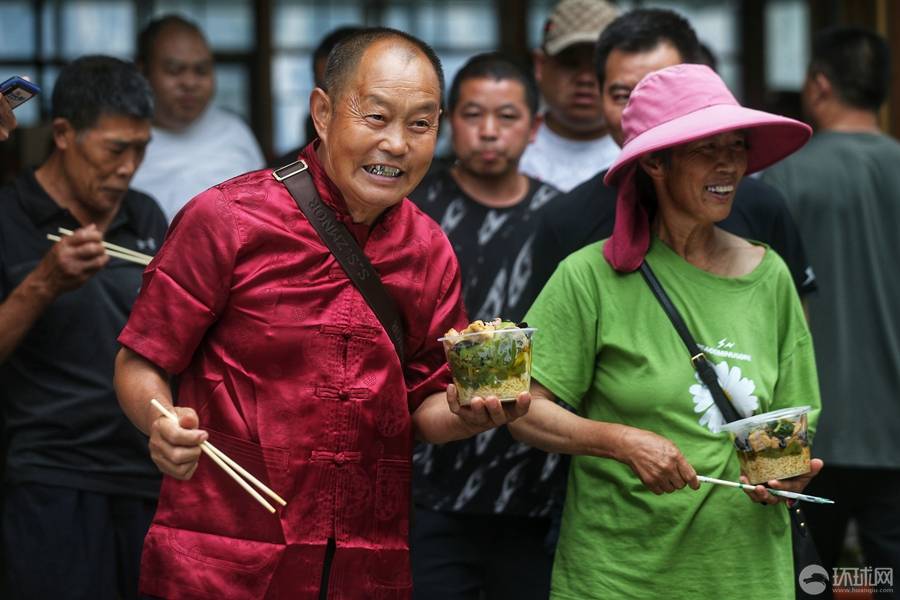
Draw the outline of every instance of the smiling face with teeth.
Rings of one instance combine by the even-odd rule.
[[[317,152],[328,176],[341,192],[354,221],[371,224],[388,208],[398,203],[412,191],[427,171],[434,153],[440,109],[440,84],[434,68],[424,54],[401,38],[391,38],[375,42],[365,50],[354,72],[340,88],[330,95],[318,87],[311,96],[311,111],[321,142]]]
[[[641,158],[641,165],[654,181],[660,212],[678,215],[680,219],[702,224],[714,224],[728,217],[737,187],[747,168],[747,135],[741,131],[731,131],[697,140],[671,148],[666,159],[659,153]]]

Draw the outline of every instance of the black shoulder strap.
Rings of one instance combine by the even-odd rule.
[[[305,161],[300,160],[273,171],[273,177],[284,184],[303,213],[344,270],[359,290],[382,324],[394,345],[402,365],[404,361],[404,328],[399,312],[393,299],[388,293],[374,268],[346,227],[337,220],[332,210],[323,203],[317,191]]]
[[[673,304],[648,264],[645,260],[640,267],[641,273],[675,328],[691,355],[691,363],[710,392],[725,421],[731,422],[742,418],[736,410],[725,392],[720,385],[714,369],[704,354],[697,345],[677,309]]]

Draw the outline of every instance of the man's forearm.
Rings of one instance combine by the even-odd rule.
[[[430,395],[412,415],[413,425],[416,436],[420,440],[430,443],[440,444],[467,438],[478,432],[467,428],[464,422],[456,415],[451,412],[448,406],[446,391]]]
[[[119,403],[126,415],[139,430],[148,435],[152,422],[159,417],[159,413],[150,403],[150,399],[155,398],[166,407],[172,406],[171,391],[168,376],[164,370],[128,348],[122,348],[116,358],[114,382]]]
[[[0,306],[0,363],[5,362],[18,346],[35,323],[49,306],[56,298],[56,294],[46,282],[32,272],[17,286]]]

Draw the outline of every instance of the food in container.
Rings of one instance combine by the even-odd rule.
[[[803,406],[768,412],[725,424],[723,429],[731,433],[741,465],[741,469],[752,484],[763,483],[770,480],[787,478],[808,473],[810,469],[810,450],[807,433],[807,417],[810,407]]]
[[[522,391],[528,391],[530,384],[532,353],[532,335],[535,329],[498,318],[486,323],[480,320],[474,321],[461,331],[450,329],[440,340],[443,344],[453,379],[458,391],[460,404],[467,405],[474,396],[496,396],[502,401],[513,401]]]

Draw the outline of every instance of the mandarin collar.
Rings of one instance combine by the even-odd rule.
[[[353,223],[345,199],[339,189],[328,176],[320,160],[316,151],[321,143],[320,139],[316,138],[301,151],[300,156],[307,163],[309,171],[324,203],[330,207],[349,225],[366,228],[365,225]],[[378,228],[386,231],[399,212],[398,207],[408,200],[405,198],[398,203],[382,212],[373,224],[370,229]]]

